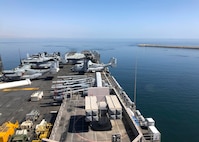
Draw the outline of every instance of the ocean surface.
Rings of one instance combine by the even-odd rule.
[[[134,80],[136,61],[137,63],[137,107],[144,116],[145,117],[151,117],[155,120],[155,124],[159,131],[161,132],[162,142],[199,142],[199,50],[193,49],[162,48],[142,47],[138,47],[137,44],[146,43],[172,45],[199,45],[199,40],[193,39],[194,40],[182,39],[0,39],[0,53],[3,63],[4,69],[11,69],[19,65],[20,61],[20,58],[25,58],[27,53],[32,54],[46,51],[50,53],[59,51],[63,54],[69,51],[81,51],[86,49],[97,50],[101,55],[101,60],[103,63],[107,63],[111,57],[117,58],[118,63],[116,68],[110,68],[111,73],[117,80],[130,97],[133,99],[134,89]]]

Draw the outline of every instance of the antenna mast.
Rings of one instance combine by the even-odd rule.
[[[1,74],[3,69],[3,65],[1,57],[1,54],[0,57],[0,74]]]
[[[136,87],[137,73],[137,57],[136,59],[135,70],[135,74],[134,87],[134,98],[135,110],[136,108]]]
[[[20,61],[20,65],[22,65],[21,56],[20,48],[18,49]]]

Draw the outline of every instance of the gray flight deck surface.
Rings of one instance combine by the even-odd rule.
[[[47,74],[42,77],[42,78],[37,80],[33,80],[31,85],[20,87],[8,89],[0,90],[0,124],[5,123],[3,122],[9,121],[13,122],[18,121],[20,123],[25,120],[25,118],[26,114],[30,112],[33,109],[37,109],[39,110],[41,114],[40,118],[50,113],[51,110],[58,110],[60,106],[52,106],[53,100],[50,95],[49,93],[52,80],[48,80],[44,77],[47,77]],[[44,92],[44,96],[43,97],[40,101],[36,102],[31,102],[30,99],[31,94],[37,90],[40,90]]]
[[[46,120],[47,119],[51,119],[49,118],[50,111],[58,111],[60,106],[61,105],[55,102],[54,101],[52,95],[50,94],[52,82],[53,80],[57,80],[57,76],[64,75],[66,75],[70,70],[70,65],[67,65],[62,68],[56,75],[54,75],[47,73],[45,74],[41,77],[35,80],[32,80],[30,85],[14,88],[0,90],[0,125],[5,122],[8,121],[14,122],[17,121],[20,123],[25,120],[25,118],[26,114],[30,112],[33,109],[37,109],[40,111],[41,115],[40,117],[41,119],[47,117]],[[43,91],[44,95],[42,99],[37,102],[31,102],[30,99],[31,94],[38,90]]]
[[[112,141],[112,136],[119,134],[121,137],[121,141],[127,142],[132,141],[135,137],[131,129],[127,123],[126,118],[122,116],[122,119],[111,120],[112,130],[106,131],[94,131],[90,129],[89,123],[85,122],[85,106],[84,97],[81,95],[73,95],[70,99],[66,100],[62,103],[61,108],[59,103],[54,102],[52,95],[50,94],[52,82],[53,80],[57,80],[57,76],[78,75],[70,71],[71,65],[64,65],[56,75],[46,74],[39,79],[33,80],[31,86],[25,86],[9,90],[0,90],[0,124],[1,124],[7,121],[16,122],[14,121],[19,121],[19,123],[23,122],[27,113],[28,113],[33,109],[37,109],[40,111],[41,115],[37,121],[37,125],[44,117],[49,123],[49,121],[53,122],[54,121],[50,113],[52,111],[59,111],[58,115],[56,119],[59,120],[58,125],[55,129],[54,136],[51,136],[54,140],[66,142],[65,141],[77,142],[79,141],[83,142],[90,141],[90,142],[99,141],[103,142],[108,141]],[[37,102],[30,102],[30,96],[36,90],[29,90],[24,91],[23,88],[38,88],[38,90],[44,91],[44,95],[42,99]],[[95,77],[95,73],[86,73],[85,75],[91,76]],[[109,78],[104,76],[106,74],[103,74],[102,79]]]
[[[20,125],[25,119],[26,115],[26,114],[31,112],[31,110],[35,109],[39,110],[40,114],[41,114],[38,119],[34,122],[33,123],[33,127],[35,127],[35,125],[40,123],[42,119],[44,119],[48,122],[49,122],[53,123],[56,117],[56,113],[51,114],[50,112],[53,111],[58,111],[60,107],[60,103],[54,102],[53,97],[50,93],[52,82],[52,80],[56,80],[57,79],[57,75],[65,75],[65,69],[64,69],[57,73],[59,74],[54,75],[47,73],[38,79],[34,80],[31,81],[31,85],[30,85],[14,88],[0,90],[0,125],[1,125],[5,122],[10,121],[14,123],[18,121]],[[34,92],[38,90],[43,91],[44,95],[40,101],[36,102],[31,102],[30,95]]]

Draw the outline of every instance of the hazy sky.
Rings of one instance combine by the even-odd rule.
[[[50,37],[54,38],[199,38],[199,0],[0,0],[0,37],[39,37],[46,38]]]

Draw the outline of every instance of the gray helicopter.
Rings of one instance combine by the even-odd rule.
[[[4,81],[10,81],[26,79],[36,79],[41,76],[45,73],[49,72],[53,74],[54,74],[59,71],[59,63],[58,61],[56,62],[51,63],[51,64],[50,68],[44,69],[33,69],[31,68],[32,64],[26,64],[20,65],[17,67],[13,69],[9,70],[3,70],[2,73],[2,77]]]
[[[105,64],[101,63],[93,63],[91,60],[85,59],[78,61],[77,64],[76,64],[70,69],[74,72],[97,72],[102,71],[109,66],[114,67],[116,67],[117,63],[117,59],[113,57],[113,58],[110,59],[109,63]]]

